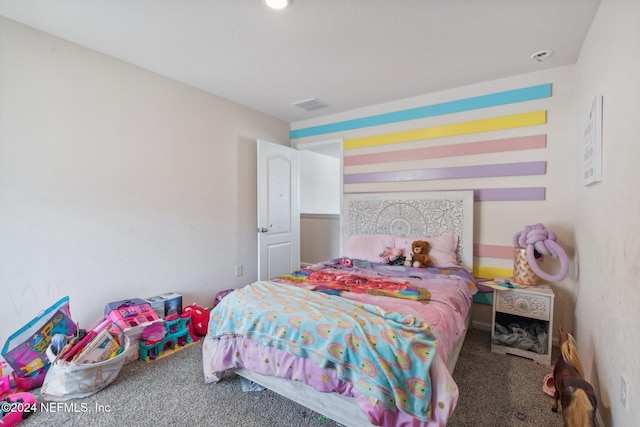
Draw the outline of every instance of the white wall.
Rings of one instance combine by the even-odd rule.
[[[579,257],[579,283],[571,297],[575,301],[576,332],[580,353],[587,377],[595,386],[599,399],[598,408],[606,426],[637,426],[640,415],[640,353],[636,350],[640,337],[640,312],[639,308],[640,288],[640,245],[638,241],[640,234],[640,166],[640,120],[640,2],[628,0],[604,0],[601,5],[585,41],[577,64],[576,97],[576,109],[580,114],[584,113],[594,96],[603,96],[603,181],[587,188],[576,182],[576,222],[577,250]],[[626,408],[620,403],[621,374],[629,380]],[[577,121],[574,126],[578,128],[581,122]],[[581,152],[578,144],[575,152]]]
[[[339,215],[322,214],[301,214],[300,228],[301,232],[300,239],[300,258],[302,266],[312,264],[340,257],[340,219]]]
[[[299,157],[300,181],[300,213],[328,214],[340,214],[340,176],[341,172],[340,167],[340,159],[308,150],[299,150]]]
[[[70,295],[72,316],[85,328],[97,323],[107,302],[173,291],[184,294],[184,302],[211,305],[217,291],[246,284],[256,279],[256,138],[288,143],[289,125],[284,122],[0,17],[0,296],[0,345],[8,335],[61,297]],[[234,276],[236,263],[244,264],[244,275],[238,279]]]

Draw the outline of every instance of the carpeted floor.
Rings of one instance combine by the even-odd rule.
[[[490,332],[471,329],[468,334],[460,354],[453,376],[460,390],[458,405],[447,426],[465,427],[478,426],[541,426],[550,427],[563,425],[561,414],[552,412],[553,399],[542,391],[544,377],[553,371],[553,366],[544,366],[520,357],[490,353]],[[557,349],[554,347],[553,364],[557,359]]]
[[[336,423],[270,391],[243,392],[239,378],[233,373],[217,384],[205,384],[203,380],[201,345],[195,344],[168,357],[149,363],[138,361],[126,365],[115,382],[100,392],[88,398],[70,401],[55,408],[58,412],[39,412],[27,419],[22,426],[171,426],[182,425],[228,427],[306,426],[335,427]],[[552,371],[552,367],[543,366],[526,359],[490,353],[490,332],[471,329],[468,334],[453,375],[461,390],[458,405],[448,425],[452,427],[471,426],[562,426],[562,416],[551,411],[552,398],[542,392],[543,377]]]

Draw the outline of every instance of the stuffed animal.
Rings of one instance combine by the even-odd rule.
[[[348,268],[352,268],[353,266],[353,262],[350,258],[342,257],[344,258],[340,258],[338,262],[341,266]]]
[[[405,259],[404,254],[404,250],[400,248],[396,248],[386,247],[384,251],[379,254],[379,255],[383,262],[392,265],[403,265]]]
[[[193,304],[184,308],[183,313],[190,313],[191,317],[191,322],[193,326],[194,331],[197,336],[204,336],[207,334],[207,330],[210,317],[210,313],[208,309]]]
[[[431,247],[429,242],[420,240],[412,241],[412,259],[405,262],[405,266],[409,266],[417,268],[422,268],[431,266],[431,259],[428,253]]]

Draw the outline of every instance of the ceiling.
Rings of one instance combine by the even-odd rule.
[[[575,63],[601,0],[294,0],[289,9],[269,10],[261,0],[0,0],[0,15],[97,51],[253,108],[288,122],[299,121],[428,93]],[[310,113],[291,103],[316,97],[330,106]],[[551,48],[555,54],[540,63],[531,59],[532,53]]]

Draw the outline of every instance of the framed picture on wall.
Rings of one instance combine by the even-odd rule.
[[[584,118],[582,126],[582,134],[583,176],[583,185],[587,186],[602,181],[602,96],[596,96],[592,101]]]

